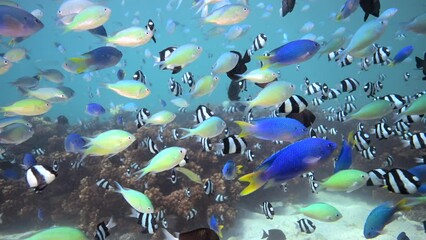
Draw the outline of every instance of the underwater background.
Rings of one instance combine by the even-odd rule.
[[[240,101],[229,101],[228,90],[231,81],[225,73],[218,74],[220,80],[213,92],[198,98],[191,98],[188,85],[180,80],[185,72],[192,72],[195,82],[206,75],[210,75],[212,66],[222,53],[234,50],[242,54],[252,47],[253,41],[261,32],[267,36],[267,42],[263,48],[255,52],[247,66],[248,72],[260,67],[257,56],[303,37],[317,41],[321,46],[320,51],[334,38],[336,29],[344,27],[343,36],[348,39],[364,24],[364,13],[360,7],[345,20],[337,21],[336,16],[346,2],[341,0],[297,0],[294,10],[282,18],[280,11],[282,1],[236,1],[251,9],[247,18],[237,24],[250,26],[248,31],[235,40],[228,40],[225,33],[234,25],[220,26],[203,22],[192,0],[157,0],[108,0],[92,2],[110,8],[112,13],[104,26],[109,36],[130,26],[144,27],[150,18],[154,22],[156,43],[150,41],[141,46],[131,47],[115,46],[123,55],[120,61],[112,67],[80,74],[68,72],[61,67],[69,59],[106,45],[105,39],[85,31],[66,31],[57,18],[57,12],[63,1],[48,0],[16,1],[26,11],[41,10],[44,27],[27,39],[16,43],[15,47],[25,48],[27,56],[0,75],[0,106],[7,106],[26,97],[21,91],[10,83],[23,76],[34,76],[47,69],[56,69],[63,73],[64,79],[58,84],[41,77],[39,87],[67,86],[75,92],[65,101],[53,104],[48,113],[23,118],[32,125],[33,135],[27,140],[18,144],[1,143],[0,176],[0,239],[24,239],[41,230],[55,226],[71,226],[84,232],[89,238],[93,238],[100,222],[107,222],[113,215],[116,226],[110,229],[108,239],[166,239],[158,228],[154,234],[142,233],[144,229],[130,214],[130,206],[120,193],[97,186],[98,179],[106,179],[114,189],[116,180],[121,186],[142,192],[149,198],[156,211],[165,210],[168,231],[181,233],[211,225],[211,216],[214,215],[223,227],[223,239],[364,239],[363,230],[367,216],[377,205],[390,201],[395,203],[408,196],[392,192],[383,187],[365,186],[353,192],[330,192],[321,189],[313,194],[307,179],[298,176],[287,182],[287,187],[275,186],[258,190],[247,196],[239,196],[247,184],[237,180],[242,175],[252,173],[266,159],[290,144],[259,139],[252,136],[246,136],[247,148],[254,153],[254,159],[248,159],[246,152],[239,154],[217,154],[214,150],[204,151],[202,143],[195,138],[175,139],[173,129],[192,128],[196,123],[193,116],[199,105],[205,105],[226,122],[230,134],[240,134],[240,128],[234,121],[244,119],[244,101],[250,96],[254,98],[262,89],[247,80],[247,90],[239,93]],[[416,33],[404,29],[404,23],[426,12],[426,2],[422,0],[381,0],[381,12],[394,7],[399,11],[391,18],[384,33],[375,43],[390,48],[392,58],[402,48],[410,45],[415,48],[407,59],[393,67],[373,63],[365,72],[358,65],[360,58],[354,59],[351,65],[340,67],[336,62],[327,60],[328,51],[320,57],[318,52],[310,60],[286,66],[271,66],[279,74],[278,81],[286,81],[295,85],[294,93],[304,97],[309,104],[307,108],[316,116],[312,129],[322,126],[335,129],[337,133],[316,131],[319,138],[325,136],[338,147],[328,159],[314,170],[316,180],[325,179],[333,174],[333,159],[338,157],[342,143],[361,122],[367,134],[380,119],[368,120],[355,120],[340,122],[329,117],[345,104],[347,92],[316,107],[311,101],[320,94],[306,95],[305,77],[312,82],[326,83],[330,88],[340,88],[340,81],[349,77],[357,79],[360,84],[352,94],[358,109],[372,101],[362,88],[368,82],[382,81],[383,87],[375,96],[393,94],[412,96],[426,90],[423,72],[416,67],[415,55],[424,60],[426,33]],[[374,159],[367,159],[354,149],[351,168],[366,172],[377,168],[394,169],[409,169],[419,165],[415,158],[425,158],[424,141],[421,149],[406,147],[400,137],[395,135],[379,141],[374,133],[369,135],[376,152]],[[73,132],[90,138],[113,129],[121,129],[131,134],[137,139],[122,151],[106,156],[88,156],[80,163],[83,153],[67,152],[64,146],[65,139]],[[155,156],[144,141],[147,137],[151,138],[160,150],[177,145],[188,150],[186,167],[202,179],[197,183],[178,171],[176,183],[171,182],[171,170],[148,174],[139,180],[133,175],[135,163],[141,168]],[[397,217],[377,239],[396,239],[403,230],[410,239],[426,239],[426,207],[422,204],[410,210],[397,213]],[[178,47],[189,42],[203,47],[201,55],[175,75],[154,65],[154,56],[167,47]],[[26,183],[27,170],[21,167],[25,154],[38,149],[44,150],[40,154],[32,152],[38,164],[50,167],[55,160],[59,166],[55,180],[44,189],[36,194]],[[305,217],[297,209],[315,202],[327,202],[340,210],[342,218],[335,222],[314,221],[316,228],[311,234],[302,231],[296,222]],[[117,72],[125,71],[125,79],[131,79],[138,69],[145,75],[150,94],[142,99],[130,99],[109,90],[102,84],[118,82]],[[147,108],[152,114],[164,110],[176,113],[176,119],[164,126],[149,125],[138,128],[135,121],[141,108]],[[182,96],[191,104],[183,111],[169,101],[177,97],[170,91],[169,80],[172,76],[183,88]],[[221,170],[230,158],[243,167],[234,180],[225,180]],[[422,114],[420,120],[411,124],[409,129],[410,133],[425,133],[425,122]],[[87,112],[88,103],[98,103],[104,107],[106,113],[96,116]],[[258,107],[253,110],[254,118],[269,117],[275,108]],[[267,219],[262,208],[264,201],[270,202],[276,210],[273,219]],[[0,52],[9,52],[11,37],[1,36]],[[214,183],[214,194],[206,194],[205,183],[209,180]],[[286,237],[269,235],[264,233],[272,229],[279,229]],[[386,116],[388,124],[392,125],[398,114],[394,112]],[[210,138],[213,145],[221,143],[225,134]],[[409,195],[424,201],[424,193],[415,192]],[[218,194],[228,197],[223,202],[216,200]],[[133,102],[137,109],[122,109]],[[187,218],[192,209],[196,209],[196,216]],[[224,28],[218,35],[211,33],[218,28]],[[366,22],[378,19],[371,14]],[[308,22],[312,23],[308,29],[301,29]],[[175,28],[170,28],[171,20],[176,24]],[[229,112],[229,107],[235,105],[236,109]],[[391,164],[386,160],[392,155]],[[159,228],[165,227],[158,221]],[[407,71],[410,76],[404,80]],[[191,193],[188,198],[187,187]]]

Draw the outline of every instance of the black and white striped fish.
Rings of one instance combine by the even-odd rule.
[[[269,201],[264,201],[261,206],[262,211],[264,215],[265,215],[267,219],[271,219],[272,220],[274,216],[274,209],[272,205]]]
[[[151,137],[148,137],[144,139],[144,146],[148,148],[149,152],[152,154],[157,154],[159,151],[157,146],[154,141],[153,141]]]
[[[312,100],[312,105],[317,106],[319,106],[325,102],[320,98],[316,97]]]
[[[281,113],[299,113],[306,109],[307,105],[308,107],[308,103],[302,96],[296,95],[292,95],[290,98],[283,102],[283,104],[279,107],[278,111]]]
[[[139,219],[137,221],[138,224],[142,226],[144,230],[143,229],[142,233],[153,234],[157,231],[159,227],[155,217],[154,213],[140,213],[136,211],[136,210],[132,208],[131,211],[132,213],[128,216],[130,217]]]
[[[418,189],[421,185],[419,178],[408,171],[404,169],[396,168],[389,170],[384,176],[384,184],[388,190],[395,193],[404,194],[412,194],[416,193]]]
[[[238,112],[238,107],[234,105],[231,105],[223,109],[223,112],[228,113],[233,113]]]
[[[352,102],[356,101],[356,97],[352,95],[349,95],[345,97],[345,101],[348,102]]]
[[[154,43],[156,43],[156,39],[154,35],[155,31],[155,26],[154,22],[150,19],[149,18],[147,25],[144,27],[148,30],[153,32],[152,38],[151,38]]]
[[[254,39],[249,52],[251,56],[254,52],[259,50],[262,49],[265,45],[267,41],[267,36],[265,34],[261,33],[257,35],[255,39]]]
[[[368,97],[374,97],[376,93],[376,88],[375,83],[371,82],[367,82],[364,86],[363,89],[367,96]]]
[[[195,218],[195,217],[197,214],[198,213],[196,209],[193,208],[188,212],[186,217],[187,221],[192,219]]]
[[[386,79],[387,75],[383,73],[379,74],[379,79],[380,81],[384,81]]]
[[[391,53],[389,49],[390,48],[384,47],[378,47],[374,54],[373,55],[372,60],[374,64],[385,64],[387,61]]]
[[[392,167],[394,162],[394,160],[392,156],[390,155],[388,155],[388,156],[384,162],[383,165],[383,167]]]
[[[323,125],[319,125],[316,130],[317,133],[322,134],[326,134],[328,130],[328,129],[327,127]]]
[[[94,237],[95,240],[105,240],[110,234],[109,230],[117,225],[116,224],[115,221],[114,223],[112,216],[107,225],[103,220],[101,223],[97,224],[96,231]]]
[[[232,135],[230,136],[222,139],[222,143],[216,144],[216,148],[224,154],[233,154],[235,153],[239,154],[243,154],[245,151],[247,147],[247,143],[245,139],[240,137],[237,135]]]
[[[355,148],[357,151],[361,151],[369,148],[371,140],[369,134],[366,133],[362,131],[357,131],[354,135],[354,139],[355,145],[354,143]]]
[[[242,80],[238,82],[238,86],[241,92],[243,92],[247,91],[247,80]],[[250,99],[251,100],[246,100],[248,101],[252,100]]]
[[[405,147],[410,146],[412,150],[413,149],[422,149],[426,148],[426,133],[420,132],[421,133],[416,133],[412,135],[409,139],[410,140],[404,140],[403,142],[403,146]]]
[[[395,131],[403,133],[409,131],[410,129],[410,123],[402,121],[399,121],[395,123]]]
[[[135,122],[137,126],[137,128],[140,128],[145,125],[145,121],[149,118],[151,114],[149,110],[145,108],[143,108],[138,111]]]
[[[330,89],[326,83],[323,83],[321,89],[321,97],[323,100],[327,100],[328,98],[328,96]]]
[[[316,82],[312,83],[311,84],[307,78],[305,81],[306,90],[305,91],[306,96],[307,95],[312,95],[318,92],[320,92],[322,87],[320,83]]]
[[[177,131],[177,129],[173,129],[172,132],[173,139],[176,141],[180,139],[180,135]]]
[[[165,211],[166,210],[163,209],[159,210],[157,213],[156,211],[155,218],[157,222],[158,222],[164,219],[165,219]]]
[[[164,62],[176,49],[176,47],[167,47],[159,52],[159,57],[154,57],[156,63]],[[174,74],[178,73],[182,70],[182,66],[178,66],[174,67],[170,66],[166,66],[162,64],[160,64],[159,67],[160,69],[165,70],[171,70],[173,75]]]
[[[403,75],[404,81],[406,81],[407,82],[411,76],[409,72],[405,72]]]
[[[248,162],[250,162],[254,161],[255,155],[252,151],[253,150],[249,149],[245,151],[245,154]]]
[[[406,102],[403,96],[396,94],[390,94],[380,97],[375,98],[388,101],[393,103],[394,105],[394,109],[401,109],[406,103]]]
[[[386,174],[386,170],[379,168],[371,170],[368,172],[369,178],[366,183],[367,186],[377,186],[379,187],[384,186],[384,175]]]
[[[58,172],[59,166],[57,161],[55,160],[52,165],[53,166],[42,165],[36,164],[38,165],[34,165],[26,170],[25,177],[26,182],[28,186],[28,187],[33,188],[36,193],[42,191],[49,184],[55,180],[58,174]]]
[[[40,156],[45,154],[46,150],[42,148],[38,147],[36,147],[32,149],[31,152],[34,156]]]
[[[185,72],[182,77],[182,82],[186,84],[190,87],[190,93],[191,91],[195,86],[195,82],[193,74],[190,72]]]
[[[186,188],[184,189],[186,197],[190,198],[191,196],[191,192],[190,188]]]
[[[249,123],[253,123],[252,122],[254,119],[252,111],[252,109],[250,109],[247,114],[246,116],[243,116],[243,120]]]
[[[336,113],[336,120],[340,122],[345,122],[346,120],[347,113],[344,111],[340,111]]]
[[[354,59],[353,56],[349,55],[346,55],[344,58],[337,61],[339,66],[342,67],[344,67],[352,64]]]
[[[421,156],[423,157],[417,157],[415,158],[415,162],[418,164],[426,164],[426,155]]]
[[[309,132],[309,136],[312,138],[316,138],[317,136],[316,131],[312,128],[310,128]]]
[[[337,89],[331,88],[330,88],[327,95],[327,99],[335,99],[339,96],[341,95],[341,91]]]
[[[181,96],[183,94],[183,90],[181,84],[176,81],[175,81],[173,77],[172,76],[169,80],[169,86],[170,90],[174,96]]]
[[[361,59],[361,60],[359,64],[361,71],[368,71],[371,64],[371,62],[368,58],[365,58]]]
[[[215,201],[218,202],[223,202],[227,200],[229,198],[226,196],[221,194],[217,194],[215,198]]]
[[[229,137],[230,133],[229,127],[226,127],[223,132],[225,136],[225,137]]]
[[[338,49],[338,50],[328,53],[328,61],[334,60],[338,55],[341,55],[339,54],[345,50],[342,48]]]
[[[377,81],[373,84],[375,84],[375,91],[376,93],[381,91],[383,89],[383,85],[382,81]]]
[[[357,109],[357,108],[354,103],[350,102],[346,102],[344,105],[343,111],[346,113],[350,113]]]
[[[273,140],[273,143],[277,145],[283,145],[285,142],[281,140]]]
[[[107,179],[101,178],[103,179],[100,179],[96,181],[96,185],[99,187],[107,190],[113,189],[115,188],[111,185],[110,184]]]
[[[355,91],[359,85],[359,82],[354,78],[349,77],[344,79],[340,82],[340,88],[342,92],[346,92],[350,93]]]
[[[375,123],[374,129],[371,130],[371,133],[376,135],[376,138],[380,140],[384,139],[388,139],[393,133],[393,132],[392,128],[385,123],[381,122],[380,122],[376,124]]]
[[[134,73],[133,78],[134,80],[139,81],[146,85],[146,77],[144,73],[140,70],[138,70]]]
[[[361,153],[362,157],[367,159],[372,160],[375,158],[376,154],[376,148],[373,146],[371,146],[366,149],[362,150]]]
[[[364,124],[360,122],[357,124],[357,129],[356,127],[357,131],[363,131],[364,129]]]
[[[414,133],[412,133],[408,131],[404,132],[400,132],[396,130],[395,129],[394,133],[399,136],[401,136],[399,137],[403,140],[410,140],[413,134]]]
[[[171,170],[171,175],[170,179],[173,184],[175,184],[177,181],[177,176],[175,171],[174,168]]]
[[[330,130],[328,131],[330,135],[337,135],[337,130],[334,128],[330,128],[332,129],[328,129]]]
[[[334,120],[335,122],[335,116],[331,115],[327,115],[326,117],[327,121],[333,122]]]
[[[210,152],[213,148],[213,144],[212,146],[211,141],[209,138],[201,138],[202,147],[202,151],[206,152]]]
[[[312,193],[318,193],[318,190],[317,190],[319,186],[315,179],[314,174],[313,172],[306,172],[301,175],[302,179],[303,178],[309,179],[308,180],[310,187]]]
[[[208,179],[204,184],[203,187],[204,193],[207,195],[212,195],[214,192],[214,183],[210,180],[212,179]]]
[[[196,122],[199,123],[200,123],[213,116],[214,116],[214,112],[207,107],[208,106],[203,105],[199,105],[196,110],[195,119]]]
[[[301,232],[306,232],[304,233],[310,234],[314,232],[316,228],[316,227],[312,221],[306,218],[303,218],[297,221],[297,223],[299,228]]]

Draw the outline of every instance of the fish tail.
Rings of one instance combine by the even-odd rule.
[[[423,196],[419,197],[411,197],[405,198],[401,200],[396,204],[396,209],[397,207],[398,211],[406,211],[410,210],[414,207],[421,204],[426,204],[426,196]]]
[[[236,166],[237,170],[237,174],[242,174],[242,171],[243,165],[238,165]]]
[[[241,121],[234,121],[234,123],[236,123],[241,129],[241,133],[240,131],[239,137],[245,137],[249,135],[251,135],[251,129],[255,126],[247,122]]]
[[[180,129],[187,132],[188,133],[180,138],[181,139],[183,139],[194,135],[192,131],[192,129],[184,128],[178,128]]]
[[[163,228],[161,228],[164,236],[165,238],[165,240],[178,240],[178,238],[176,238],[170,233],[165,229]]]
[[[124,190],[122,186],[116,181],[114,181],[117,186],[117,190],[115,190],[116,192],[121,193],[122,191],[123,190]]]
[[[77,57],[68,59],[70,61],[74,63],[78,66],[76,70],[76,73],[80,74],[81,73],[85,71],[88,67],[86,63],[86,59],[82,57]]]
[[[354,132],[353,130],[349,132],[347,139],[348,143],[352,146],[354,146],[356,144],[356,140],[354,138]]]
[[[133,175],[138,175],[139,173],[139,175],[136,180],[138,180],[142,178],[144,176],[149,172],[146,168],[146,167],[133,173]]]
[[[223,238],[222,230],[224,227],[224,225],[219,225],[218,232],[219,237],[222,238]]]
[[[395,65],[395,61],[392,60],[390,63],[389,62],[387,66],[392,67],[396,66]]]
[[[245,196],[250,194],[254,192],[263,186],[268,181],[264,179],[262,179],[263,173],[263,171],[261,170],[255,172],[247,174],[239,178],[238,180],[242,182],[249,182],[249,185],[240,192],[240,196]]]

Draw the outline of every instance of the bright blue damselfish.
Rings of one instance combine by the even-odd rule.
[[[105,112],[105,110],[103,106],[99,104],[95,103],[88,103],[86,107],[86,113],[92,116],[98,117],[99,116],[104,114]]]
[[[26,169],[30,168],[35,165],[37,164],[37,162],[33,155],[34,154],[28,153],[27,152],[24,156],[23,161],[23,165],[25,168]]]
[[[70,133],[66,138],[64,143],[66,152],[71,153],[80,153],[84,151],[84,147],[86,144],[86,142],[81,135],[74,133]]]
[[[252,173],[243,176],[238,180],[244,182],[249,182],[249,185],[239,194],[243,196],[247,195],[255,191],[270,181],[273,181],[267,185],[272,185],[275,183],[281,183],[291,179],[305,172],[313,170],[321,163],[328,159],[337,147],[337,144],[331,141],[319,138],[307,138],[289,145],[271,156],[262,162],[260,166]]]
[[[411,55],[414,49],[414,47],[410,45],[403,48],[397,53],[390,64],[392,66],[394,65],[402,62]]]
[[[235,179],[237,172],[237,170],[235,162],[232,160],[228,160],[225,164],[222,170],[222,173],[225,179],[227,180],[231,180]]]
[[[352,163],[352,148],[344,139],[342,142],[342,145],[339,156],[338,157],[335,161],[334,166],[334,173],[335,173],[341,170],[349,169]]]

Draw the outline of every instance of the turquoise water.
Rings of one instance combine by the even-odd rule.
[[[97,224],[113,215],[119,224],[111,230],[111,239],[121,239],[118,235],[131,234],[138,239],[149,239],[152,235],[138,234],[141,230],[134,220],[127,217],[130,208],[120,195],[96,187],[95,180],[101,178],[118,181],[125,186],[155,195],[154,206],[165,210],[170,222],[169,232],[182,232],[198,227],[208,227],[206,219],[213,213],[225,215],[224,224],[225,239],[239,234],[234,227],[244,220],[244,211],[260,212],[258,205],[265,200],[282,202],[281,195],[275,195],[278,187],[273,190],[260,190],[253,196],[239,197],[238,193],[245,185],[235,181],[223,183],[221,176],[222,165],[230,158],[243,165],[244,172],[249,173],[271,154],[287,145],[277,145],[248,136],[249,147],[256,153],[255,161],[248,163],[244,155],[217,156],[212,152],[201,152],[201,146],[194,137],[183,141],[175,141],[171,134],[172,129],[193,126],[192,117],[197,106],[201,104],[209,105],[215,113],[226,121],[233,134],[238,134],[240,130],[232,121],[242,119],[242,113],[224,113],[221,106],[224,101],[228,101],[227,92],[230,81],[226,74],[220,74],[219,86],[210,95],[191,100],[186,113],[179,113],[170,100],[174,98],[169,89],[168,81],[171,76],[184,87],[183,96],[188,99],[188,86],[180,81],[184,72],[192,72],[197,80],[210,73],[211,67],[223,52],[234,50],[242,53],[251,46],[253,39],[260,33],[266,34],[268,38],[265,47],[254,54],[258,56],[285,43],[284,33],[290,42],[306,35],[299,30],[308,21],[315,23],[312,31],[321,43],[330,41],[335,30],[340,27],[346,27],[344,36],[349,38],[363,23],[363,13],[360,7],[348,20],[338,22],[332,17],[345,1],[327,0],[297,1],[295,9],[283,18],[279,15],[280,1],[263,1],[265,8],[260,6],[261,1],[249,1],[250,14],[241,24],[250,24],[251,28],[245,35],[234,41],[227,40],[223,34],[208,37],[205,33],[215,25],[202,24],[190,0],[183,0],[178,10],[174,1],[171,9],[167,9],[168,0],[154,1],[119,0],[98,2],[112,9],[111,17],[104,25],[109,35],[131,26],[135,18],[140,22],[137,26],[145,26],[149,18],[155,22],[157,44],[151,41],[144,45],[133,48],[116,46],[124,55],[116,66],[94,72],[90,80],[86,79],[85,75],[66,72],[61,66],[68,59],[105,45],[104,40],[85,31],[64,33],[64,27],[57,24],[56,13],[62,1],[41,1],[19,1],[20,5],[27,11],[41,9],[44,14],[41,20],[44,24],[43,29],[17,45],[27,50],[29,58],[14,64],[10,70],[0,76],[0,106],[6,106],[25,97],[8,83],[20,77],[37,75],[39,69],[58,69],[66,76],[63,85],[72,88],[76,95],[65,103],[55,103],[50,111],[41,116],[51,118],[52,122],[43,122],[39,119],[27,118],[35,127],[35,135],[27,141],[18,145],[1,145],[7,153],[15,157],[16,163],[1,162],[2,171],[11,167],[19,174],[20,180],[1,180],[2,188],[7,189],[0,196],[2,220],[0,231],[8,234],[42,229],[55,225],[67,225],[77,227],[92,235]],[[406,31],[403,39],[395,38],[401,29],[400,24],[426,12],[426,2],[419,0],[394,1],[381,1],[381,12],[392,7],[399,10],[391,20],[384,34],[376,43],[391,48],[391,58],[402,48],[409,45],[414,46],[414,51],[404,62],[394,67],[371,65],[368,71],[361,71],[358,65],[359,59],[354,60],[354,64],[342,68],[333,62],[328,62],[326,54],[318,59],[318,54],[308,61],[274,69],[280,72],[280,81],[288,81],[296,85],[295,94],[304,96],[302,90],[305,76],[312,82],[327,83],[329,87],[338,88],[341,80],[348,77],[356,78],[361,84],[353,94],[357,99],[355,103],[358,108],[369,102],[362,89],[365,83],[379,80],[379,74],[385,74],[384,87],[376,96],[395,93],[403,96],[426,90],[422,71],[415,68],[415,56],[423,57],[425,50],[425,35]],[[81,157],[76,154],[65,154],[62,141],[72,131],[88,137],[117,127],[114,116],[109,113],[110,105],[119,105],[134,102],[141,108],[148,108],[152,114],[164,109],[177,113],[175,121],[164,128],[165,143],[157,141],[158,127],[136,129],[133,123],[136,113],[123,114],[126,125],[120,128],[136,135],[137,142],[110,160],[103,157],[88,157],[86,166],[81,169],[71,169],[70,164]],[[230,203],[217,204],[212,197],[208,198],[202,192],[201,186],[190,181],[180,174],[178,185],[171,184],[169,171],[149,177],[147,189],[142,184],[125,176],[126,170],[132,162],[145,163],[153,156],[145,148],[135,147],[148,135],[160,146],[181,146],[189,149],[190,169],[200,175],[202,179],[213,178],[219,186],[225,186],[220,192],[229,195]],[[389,153],[395,158],[394,167],[407,169],[416,165],[413,159],[425,155],[424,149],[415,150],[404,148],[396,135],[387,140],[379,141],[371,134],[372,142],[377,148],[377,158],[371,161],[364,159],[354,151],[354,167],[365,172],[380,166]],[[19,168],[23,155],[35,147],[47,149],[46,155],[36,158],[41,164],[50,165],[53,160],[60,160],[59,178],[40,193],[34,194],[23,182],[24,171]],[[191,42],[204,47],[200,57],[177,74],[172,74],[154,67],[154,58],[144,56],[148,49],[154,57],[163,49],[172,46],[179,46]],[[151,95],[143,99],[137,100],[125,98],[103,87],[102,84],[117,81],[116,73],[120,68],[126,72],[126,79],[130,79],[136,70],[142,70],[150,84]],[[341,133],[346,137],[359,121],[344,123],[326,121],[322,110],[343,105],[346,94],[342,94],[337,100],[326,101],[321,107],[309,106],[317,117],[316,127],[324,123],[328,128],[337,127],[338,135],[327,135],[340,146]],[[352,193],[374,207],[381,202],[401,199],[401,195],[380,191],[371,199],[372,188],[363,188],[360,193]],[[288,193],[291,204],[308,203],[305,196],[311,191],[298,180]],[[104,106],[108,113],[95,120],[85,113],[85,105],[93,101]],[[184,187],[190,187],[197,197],[182,201],[182,210],[171,206],[179,203]],[[194,205],[200,213],[194,223],[185,219],[184,212],[189,210]],[[240,94],[242,101],[250,95],[255,96],[261,89],[249,82],[247,91]],[[330,161],[319,169],[318,179],[328,177],[333,167]],[[55,119],[61,114],[69,119],[71,126],[56,128]],[[171,19],[178,22],[174,34],[167,34],[166,23]],[[425,127],[423,121],[412,125],[411,132],[424,132]],[[2,36],[0,51],[7,52],[10,38]],[[258,108],[255,117],[268,117],[271,111]],[[259,67],[258,59],[253,58],[247,65],[249,71]],[[39,82],[41,87],[54,87],[58,85],[43,79]],[[43,209],[47,220],[42,221],[36,216],[39,208]],[[424,209],[414,218],[417,222],[426,220]],[[67,51],[62,55],[53,43],[59,42]],[[357,227],[357,235],[352,239],[362,239],[362,225]],[[84,124],[94,121],[92,127],[84,128],[79,124],[80,119]],[[371,128],[377,121],[364,121],[367,129]],[[259,215],[259,224],[266,227],[264,216]],[[405,82],[403,74],[410,72],[411,78]],[[304,239],[309,235],[299,235],[293,239]],[[257,142],[263,146],[260,150],[253,147]],[[154,239],[163,239],[161,234],[154,234]],[[85,198],[79,198],[79,191],[84,191]],[[259,239],[262,235],[260,231],[252,239]],[[220,142],[221,136],[211,140],[215,143]],[[167,106],[163,107],[159,100],[166,100]],[[408,235],[424,234],[424,230],[419,231]],[[245,234],[236,239],[249,239]],[[314,97],[305,96],[309,103]],[[305,11],[300,10],[307,5],[311,6]],[[388,120],[391,124],[393,118],[389,114]],[[337,235],[327,239],[340,239]],[[368,22],[376,18],[370,15]],[[308,236],[315,239],[315,233]],[[158,190],[163,194],[152,193]],[[222,26],[227,30],[231,26]],[[337,149],[333,156],[338,156]]]

